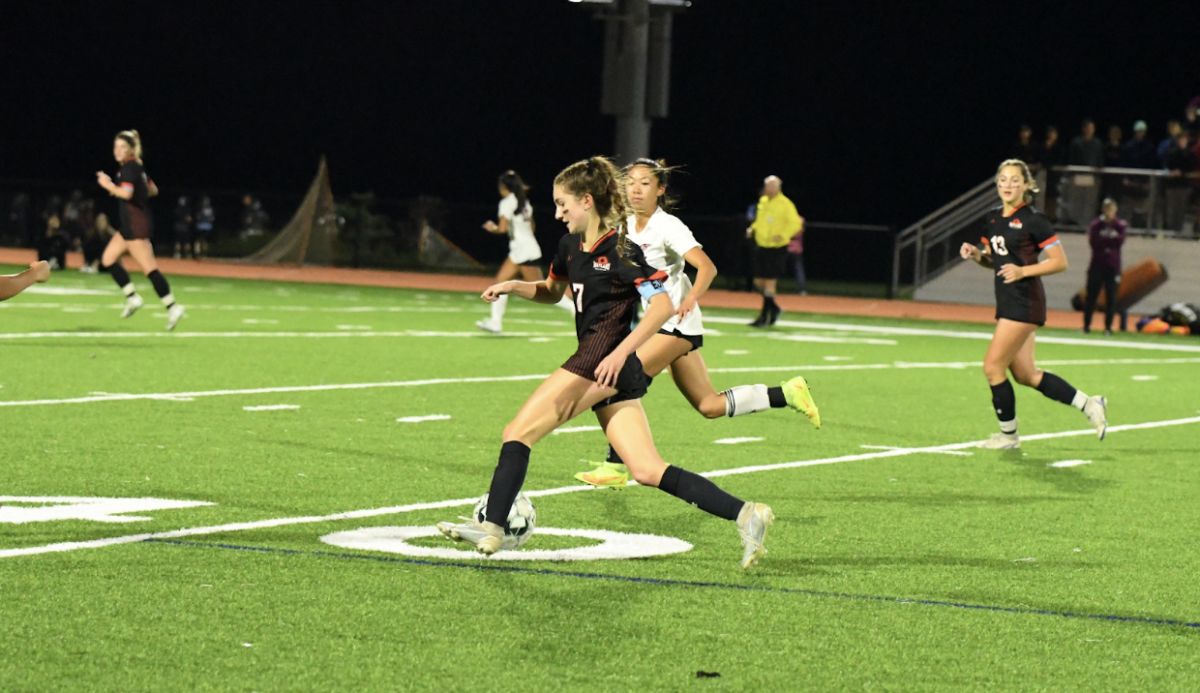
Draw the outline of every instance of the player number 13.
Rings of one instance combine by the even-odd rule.
[[[996,255],[1007,256],[1009,252],[1006,246],[1005,237],[998,235],[991,238],[991,243],[993,251]]]

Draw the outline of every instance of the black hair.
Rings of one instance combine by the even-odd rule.
[[[532,213],[530,208],[527,211],[528,201],[527,193],[529,188],[523,181],[521,177],[513,170],[507,170],[499,176],[498,184],[503,186],[515,196],[517,201],[517,207],[515,214],[527,215]]]
[[[657,160],[643,157],[637,159],[623,169],[623,173],[627,176],[634,167],[647,167],[657,180],[659,185],[666,188],[666,192],[658,197],[658,206],[666,212],[671,212],[677,208],[679,201],[678,197],[671,192],[670,183],[671,174],[679,167],[669,167],[663,159]]]

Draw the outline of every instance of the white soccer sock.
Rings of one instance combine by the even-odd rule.
[[[136,290],[133,283],[131,282],[121,287],[121,289],[127,298],[132,296],[136,294]]]
[[[564,295],[562,299],[557,303],[555,305],[573,314],[575,313],[575,307],[574,303],[571,299]]]
[[[498,327],[502,324],[502,320],[505,312],[509,296],[506,294],[501,296],[491,305],[491,321]]]
[[[1086,394],[1079,390],[1077,390],[1071,403],[1072,406],[1084,412],[1087,401],[1089,398]]]
[[[760,384],[745,386],[737,386],[723,392],[727,400],[727,416],[732,417],[740,415],[766,411],[771,409],[767,386]]]
[[[1000,421],[1000,429],[1002,433],[1011,435],[1016,434],[1018,426],[1018,421],[1015,417],[1012,421]]]
[[[173,296],[173,292],[168,292],[166,295],[161,297],[161,300],[164,306],[170,307],[175,304],[175,297]]]

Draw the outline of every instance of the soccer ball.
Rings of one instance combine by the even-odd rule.
[[[532,503],[524,493],[518,493],[509,513],[505,528],[505,534],[501,546],[501,550],[514,550],[524,545],[532,535],[536,524],[536,511]],[[477,502],[474,508],[473,515],[477,522],[482,523],[486,521],[488,494],[485,493]]]

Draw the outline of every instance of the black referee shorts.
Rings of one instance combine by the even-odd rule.
[[[788,255],[786,247],[768,248],[756,246],[754,262],[754,277],[760,279],[779,279],[788,276]]]

